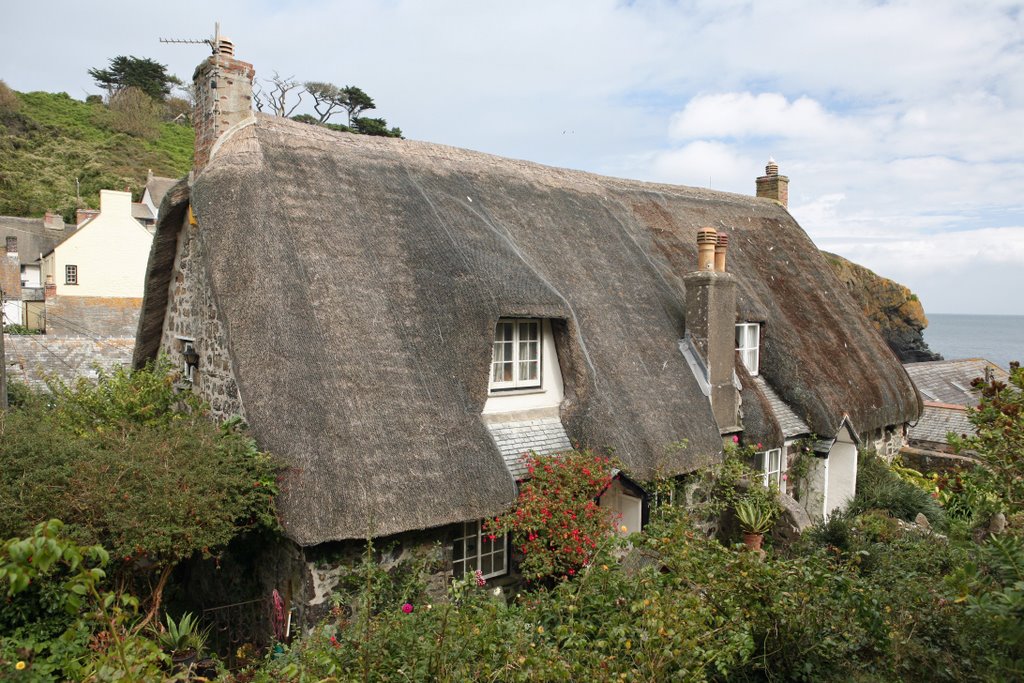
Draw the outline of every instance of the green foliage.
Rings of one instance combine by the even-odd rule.
[[[400,128],[396,127],[388,128],[386,120],[382,118],[358,117],[353,121],[352,127],[352,132],[368,135],[398,138],[402,138],[402,132]]]
[[[109,107],[111,113],[110,122],[110,129],[125,133],[132,136],[152,140],[156,138],[159,134],[160,115],[162,108],[157,102],[147,95],[139,88],[132,86],[121,90],[111,97]]]
[[[6,587],[7,604],[19,607],[44,593],[53,597],[49,609],[61,608],[68,617],[59,629],[48,629],[49,624],[38,620],[16,623],[0,621],[0,673],[15,672],[15,680],[40,681],[84,680],[93,681],[136,680],[171,680],[162,672],[167,661],[153,642],[134,633],[131,627],[139,602],[131,596],[106,591],[102,585],[105,575],[101,567],[108,562],[108,553],[100,546],[82,547],[64,535],[64,526],[59,520],[53,519],[37,525],[28,537],[9,539],[0,550],[0,588]],[[32,590],[41,585],[44,591]]]
[[[408,612],[395,603],[380,611],[365,610],[353,620],[333,617],[253,673],[255,681],[344,680],[520,681],[621,680],[840,681],[857,680],[982,680],[988,672],[987,645],[979,619],[964,632],[967,604],[955,602],[942,588],[942,578],[965,559],[962,552],[923,533],[883,532],[855,529],[856,545],[849,553],[818,547],[808,541],[794,554],[769,553],[764,559],[703,537],[683,511],[668,503],[643,534],[631,536],[632,551],[610,542],[573,579],[518,596],[508,604],[487,585],[477,587],[469,577],[451,584],[447,598],[410,597]],[[867,563],[865,552],[880,557]]]
[[[176,177],[184,176],[191,166],[194,136],[191,127],[159,122],[155,139],[135,137],[112,129],[114,115],[100,103],[91,104],[73,99],[63,93],[15,93],[21,104],[17,112],[0,110],[0,215],[41,216],[47,210],[58,211],[69,221],[74,221],[74,211],[78,207],[76,178],[79,182],[82,205],[97,209],[100,189],[130,189],[140,197],[150,168],[158,175]]]
[[[1006,680],[1024,678],[1024,540],[1018,537],[992,537],[981,549],[980,563],[967,563],[948,583],[960,591],[957,600],[966,602],[968,613],[994,633],[999,647],[992,647],[989,653],[989,660],[993,671],[999,671]]]
[[[494,536],[506,533],[512,534],[512,542],[525,556],[518,569],[528,581],[563,580],[574,575],[591,560],[601,542],[612,534],[614,521],[609,510],[598,506],[595,499],[611,484],[613,460],[586,450],[572,450],[549,456],[542,456],[532,453],[527,457],[527,470],[531,478],[522,484],[515,509],[487,524],[486,531]]]
[[[42,330],[35,329],[19,324],[8,324],[3,327],[3,332],[7,334],[20,335],[34,335],[43,334]]]
[[[52,395],[31,401],[0,416],[0,534],[22,534],[39,521],[54,516],[63,516],[73,537],[84,543],[102,543],[120,559],[120,570],[129,573],[151,571],[145,567],[167,568],[196,552],[213,552],[247,529],[274,527],[275,465],[235,423],[218,428],[201,411],[193,395],[177,394],[165,360],[152,367],[133,372],[122,369],[102,374],[94,384],[84,380],[71,387],[56,385]]]
[[[169,95],[173,86],[182,84],[180,80],[167,72],[166,67],[151,59],[120,55],[109,60],[109,67],[105,69],[91,68],[87,72],[94,80],[97,86],[106,90],[111,100],[118,94],[128,88],[137,88],[150,98],[156,100],[162,100]]]
[[[857,514],[874,509],[887,511],[895,517],[907,521],[913,521],[918,513],[923,513],[932,525],[941,528],[946,527],[946,515],[933,494],[914,484],[907,481],[894,472],[885,462],[872,452],[864,452],[859,457],[856,487],[857,493],[849,505],[850,513]]]
[[[199,627],[198,621],[192,613],[187,612],[176,622],[170,614],[166,615],[166,624],[163,630],[158,630],[156,639],[159,645],[166,651],[172,654],[182,653],[191,650],[198,654],[204,650],[209,636],[209,628],[203,629]]]
[[[741,500],[736,504],[735,510],[737,518],[743,531],[752,534],[763,534],[768,532],[774,524],[778,510],[777,506],[765,505],[758,498],[749,497]]]
[[[963,474],[979,489],[993,494],[1010,514],[1024,510],[1024,418],[1024,370],[1016,363],[1012,363],[1009,384],[993,379],[988,382],[977,378],[971,386],[980,393],[978,406],[968,410],[968,418],[977,433],[965,438],[950,434],[950,442],[958,452],[969,452],[979,459],[982,465]]]

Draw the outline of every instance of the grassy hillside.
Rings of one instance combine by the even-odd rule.
[[[70,220],[78,203],[76,196],[76,177],[80,184],[81,205],[98,208],[99,189],[131,189],[136,199],[140,198],[149,169],[161,176],[180,177],[186,174],[191,165],[194,135],[191,126],[159,122],[150,139],[115,131],[113,113],[103,104],[82,102],[62,93],[17,93],[19,103],[9,109],[0,109],[0,215],[40,216],[47,210],[60,212]]]

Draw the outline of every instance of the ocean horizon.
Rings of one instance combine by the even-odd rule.
[[[969,358],[984,358],[1007,370],[1011,361],[1024,361],[1024,316],[1016,315],[936,314],[926,314],[930,324],[923,332],[924,340],[932,351],[942,354],[946,360]]]

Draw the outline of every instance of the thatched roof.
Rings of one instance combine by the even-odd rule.
[[[835,434],[846,410],[860,427],[896,423],[918,415],[918,399],[904,371],[838,283],[814,246],[785,210],[771,201],[707,190],[614,179],[419,142],[352,135],[263,116],[231,133],[193,184],[192,197],[210,281],[223,319],[246,415],[259,442],[291,463],[279,504],[287,532],[302,544],[434,526],[498,513],[514,500],[514,483],[480,416],[485,401],[493,331],[499,316],[553,318],[565,388],[562,419],[572,439],[599,448],[612,445],[626,470],[638,478],[690,470],[721,457],[721,439],[709,406],[677,346],[684,329],[682,274],[695,268],[695,231],[704,224],[731,231],[731,269],[739,280],[740,319],[765,321],[762,373],[818,434]],[[183,204],[165,205],[153,249],[137,361],[155,353],[177,227]],[[681,451],[668,446],[682,439],[690,445]]]

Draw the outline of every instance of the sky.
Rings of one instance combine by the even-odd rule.
[[[863,2],[695,0],[690,2],[589,0],[454,1],[181,0],[165,3],[0,0],[0,78],[17,91],[63,91],[76,98],[100,92],[85,72],[120,54],[156,59],[185,81],[210,50],[204,45],[161,44],[159,38],[210,38],[216,21],[236,45],[236,56],[255,65],[258,79],[273,75],[359,86],[376,99],[378,115],[412,138],[604,174],[751,194],[770,156],[790,179],[790,211],[820,248],[840,254],[914,290],[928,313],[1024,314],[1024,2],[920,0]]]

